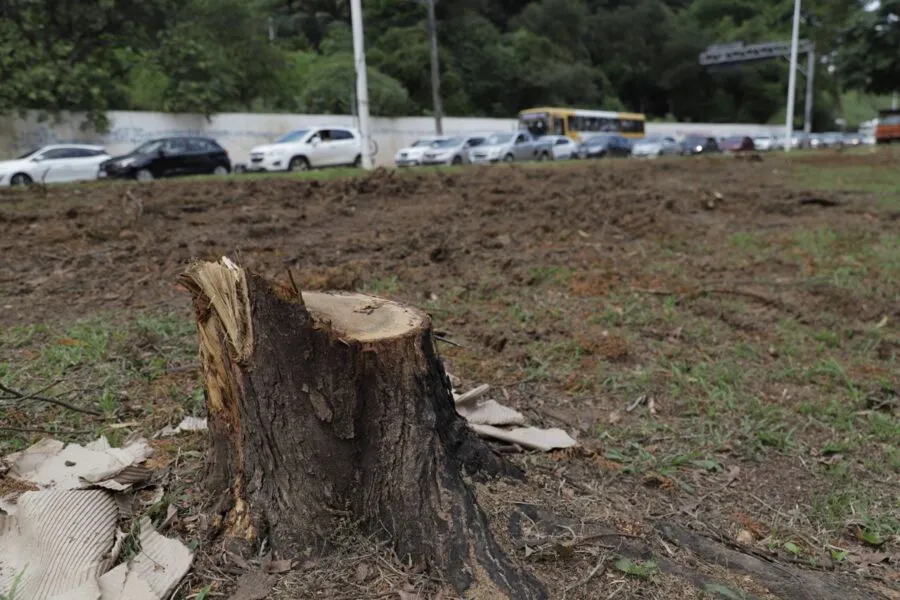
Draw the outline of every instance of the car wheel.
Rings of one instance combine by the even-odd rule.
[[[514,157],[512,154],[508,154],[504,157],[503,161],[509,163],[513,162],[514,161]]]
[[[454,156],[451,162],[452,165],[461,165],[463,164],[463,160],[461,156],[457,155],[455,156]]]
[[[357,155],[354,160],[353,164],[351,165],[355,168],[361,168],[362,164],[362,160],[361,155]]]
[[[140,169],[136,174],[136,179],[139,181],[150,181],[154,179],[153,174],[147,169]]]
[[[9,183],[13,186],[23,186],[32,184],[33,182],[32,178],[26,174],[22,173],[19,173],[12,176]]]
[[[300,156],[291,158],[288,167],[288,171],[304,171],[309,170],[310,166],[308,161],[305,157]]]
[[[217,176],[221,176],[228,175],[229,171],[225,166],[221,165],[220,165],[215,167],[213,174]]]

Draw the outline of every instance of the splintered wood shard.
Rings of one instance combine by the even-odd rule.
[[[225,539],[252,544],[265,538],[282,557],[296,555],[308,548],[326,548],[338,514],[350,514],[370,531],[389,536],[399,556],[426,565],[468,597],[532,599],[548,597],[542,584],[527,572],[517,568],[496,543],[463,473],[518,476],[522,474],[477,437],[455,410],[449,381],[434,347],[430,318],[420,310],[383,299],[355,293],[304,292],[268,281],[225,260],[194,264],[181,279],[194,296],[211,440],[206,487],[220,503],[217,509]]]

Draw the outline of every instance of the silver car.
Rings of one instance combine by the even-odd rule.
[[[678,154],[680,149],[677,140],[672,136],[653,135],[637,141],[632,146],[632,156],[638,157],[653,158],[661,156],[673,156]]]
[[[565,160],[577,158],[578,146],[573,140],[565,136],[559,135],[549,135],[538,138],[535,144],[535,148],[538,160]]]
[[[508,162],[537,159],[537,152],[535,140],[526,130],[517,132],[498,132],[489,136],[485,143],[470,153],[471,162],[477,164],[495,163],[500,161]]]
[[[485,142],[485,136],[479,135],[463,135],[445,139],[432,143],[428,149],[422,154],[421,165],[460,165],[469,163],[469,153],[472,148],[480,147]]]
[[[410,146],[400,149],[393,158],[397,167],[414,166],[421,164],[423,155],[433,144],[447,138],[433,137],[425,137],[415,140]]]

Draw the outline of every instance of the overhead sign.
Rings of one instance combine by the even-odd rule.
[[[783,42],[770,42],[746,45],[741,42],[728,43],[709,46],[699,57],[700,64],[704,66],[765,60],[790,55],[791,45],[789,41]],[[798,44],[798,52],[803,53],[813,49],[814,45],[808,40],[800,40]]]

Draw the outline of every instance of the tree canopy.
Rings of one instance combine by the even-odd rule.
[[[99,125],[108,109],[211,113],[227,111],[351,112],[354,94],[354,70],[349,24],[349,3],[344,0],[67,0],[5,0],[0,6],[0,112],[21,109],[87,111]],[[712,43],[789,40],[794,0],[461,0],[437,1],[442,93],[447,115],[507,117],[526,107],[556,105],[641,111],[651,118],[712,122],[775,122],[783,118],[787,71],[784,61],[768,61],[711,69],[698,65],[698,54]],[[863,0],[805,0],[801,35],[817,43],[815,125],[820,129],[829,129],[842,114],[841,97],[848,89],[887,95],[896,90],[900,69],[900,0],[882,0],[877,6]],[[420,0],[367,0],[363,2],[372,113],[385,116],[431,114],[430,52],[425,3]],[[802,124],[802,105],[796,112]]]

